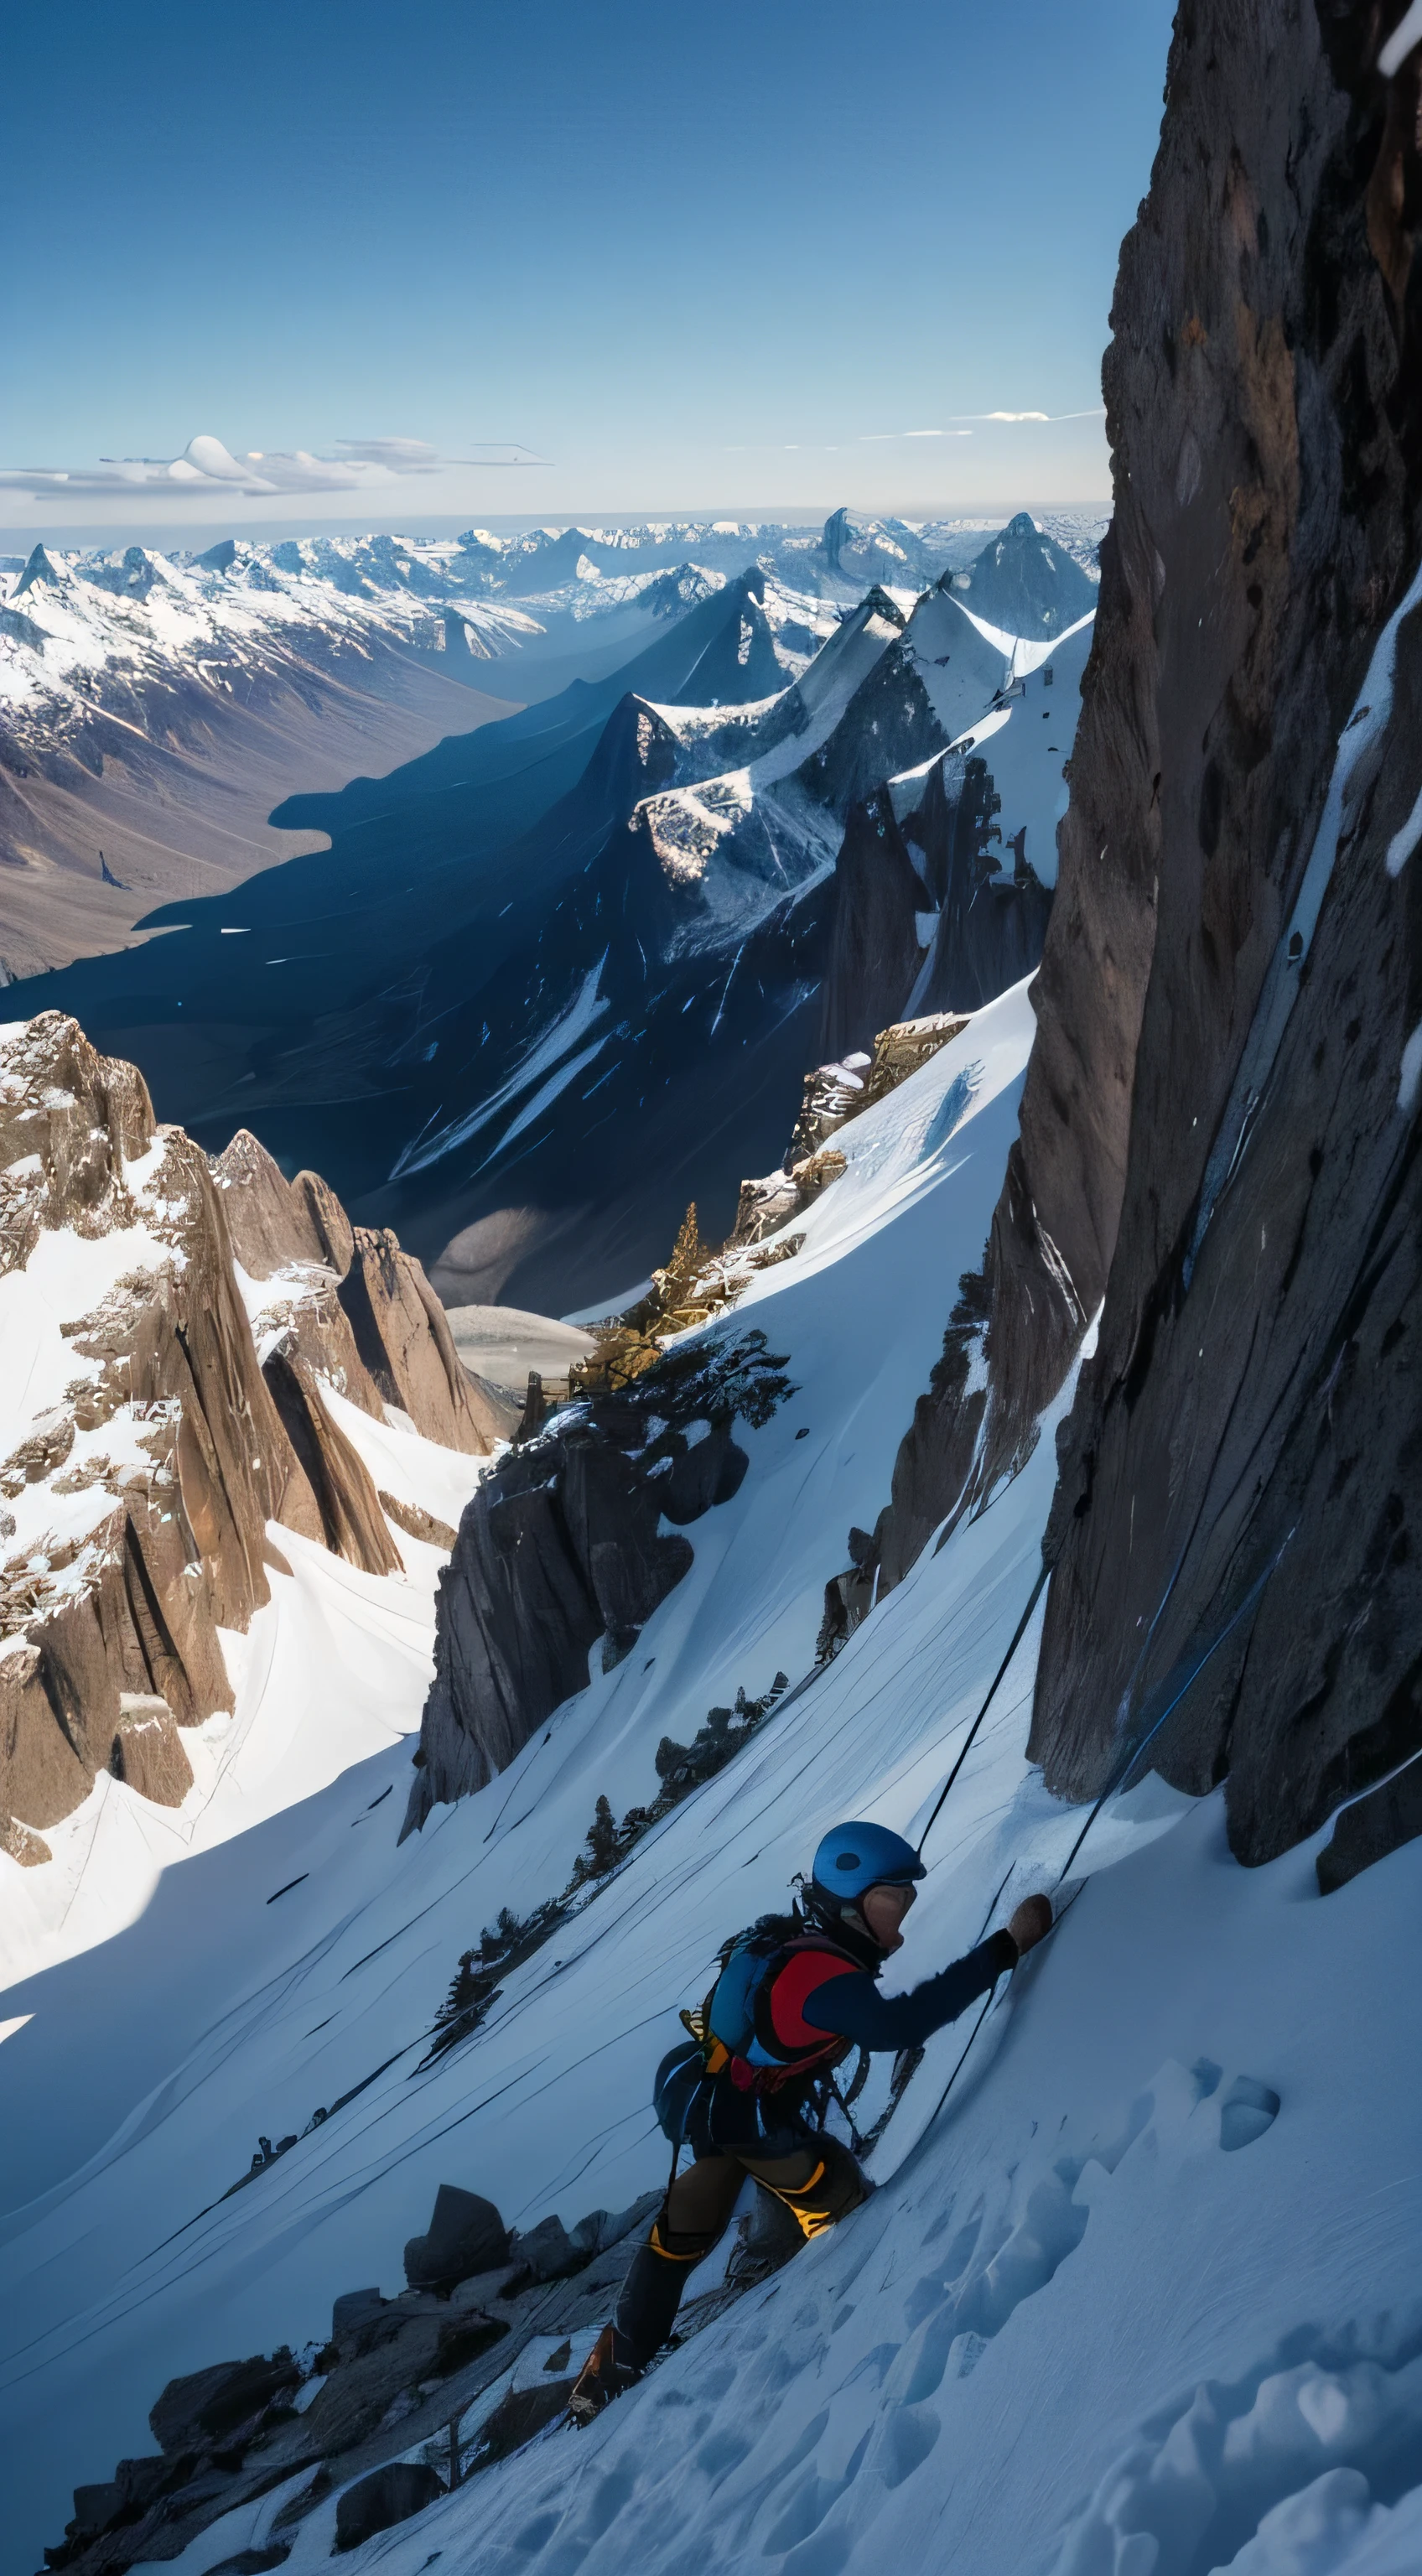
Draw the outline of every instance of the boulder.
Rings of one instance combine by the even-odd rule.
[[[74,2509],[73,2523],[68,2527],[79,2537],[87,2538],[100,2532],[124,2507],[128,2500],[122,2486],[116,2481],[77,2486],[73,2491]]]
[[[382,1511],[408,1536],[447,1552],[452,1551],[458,1534],[450,1525],[417,1505],[407,1503],[383,1488],[378,1490],[378,1498]]]
[[[408,2241],[404,2251],[405,2277],[412,2288],[445,2289],[502,2261],[509,2248],[509,2236],[496,2206],[482,2196],[445,2183],[439,2187],[428,2231]]]
[[[657,2190],[642,2196],[626,2209],[612,2214],[600,2208],[581,2219],[570,2232],[571,2242],[587,2260],[606,2251],[642,2229],[660,2205],[663,2194]]]
[[[509,2260],[518,2267],[520,2277],[533,2281],[546,2281],[566,2277],[580,2268],[589,2258],[590,2251],[569,2235],[556,2215],[548,2215],[527,2233],[515,2231],[509,2240]]]
[[[749,1466],[749,1454],[734,1441],[728,1426],[719,1426],[672,1460],[669,1471],[654,1480],[662,1514],[677,1526],[693,1522],[710,1509],[731,1499],[740,1487]]]
[[[339,2294],[333,2302],[331,2332],[333,2342],[348,2337],[367,2324],[382,2311],[385,2303],[379,2287],[370,2287]]]
[[[263,2412],[276,2396],[297,2389],[302,2375],[289,2349],[283,2347],[276,2354],[222,2363],[168,2382],[149,2414],[150,2427],[164,2455],[209,2449]]]
[[[546,2385],[510,2390],[488,2417],[481,2428],[473,2465],[477,2468],[486,2467],[516,2451],[565,2411],[575,2381],[571,2377],[550,2379]]]
[[[379,2468],[344,2491],[337,2503],[335,2549],[342,2552],[354,2549],[373,2536],[414,2516],[440,2497],[444,2490],[437,2472],[426,2464],[396,2461]]]
[[[166,1807],[179,1807],[193,1784],[194,1775],[174,1718],[164,1699],[152,1694],[123,1692],[119,1697],[120,1717],[113,1741],[109,1767],[112,1775],[152,1802]]]

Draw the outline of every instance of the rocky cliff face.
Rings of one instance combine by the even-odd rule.
[[[827,1061],[871,1045],[875,1033],[901,1014],[975,1010],[1032,971],[1040,960],[1053,898],[1017,845],[1010,873],[991,845],[1000,804],[987,759],[962,752],[944,754],[907,779],[889,781],[850,811],[835,870],[829,956],[823,991],[820,1050]]]
[[[329,1385],[374,1416],[398,1403],[430,1438],[477,1455],[492,1449],[500,1410],[459,1367],[442,1311],[393,1237],[363,1240],[315,1174],[289,1185],[253,1138],[241,1134],[214,1167],[181,1130],[156,1126],[144,1081],[131,1066],[98,1056],[74,1022],[54,1012],[4,1031],[0,1058],[0,1321],[8,1398],[0,1430],[0,1843],[25,1863],[48,1858],[42,1831],[73,1811],[105,1767],[160,1803],[180,1803],[192,1776],[179,1731],[232,1704],[218,1630],[243,1630],[269,1596],[270,1522],[323,1544],[374,1574],[398,1570],[402,1561],[371,1476],[322,1395]],[[352,1307],[375,1364],[358,1346]]]
[[[1202,0],[1177,18],[1161,150],[1140,222],[1124,246],[1105,373],[1116,503],[1061,845],[1061,879],[1036,991],[1039,1028],[1015,1147],[981,1275],[966,1282],[938,1373],[902,1449],[878,1539],[881,1582],[895,1580],[942,1517],[962,1513],[1019,1463],[1097,1305],[1101,1330],[1063,1437],[1032,1748],[1055,1788],[1089,1795],[1172,1692],[1189,1683],[1151,1759],[1191,1790],[1227,1775],[1231,1841],[1247,1861],[1271,1856],[1417,1747],[1422,1644],[1410,1558],[1417,1493],[1418,1029],[1422,1008],[1416,839],[1422,630],[1415,592],[1422,430],[1417,259],[1419,54],[1379,67],[1400,11],[1271,4],[1245,14]]]
[[[486,1476],[465,1512],[438,1602],[435,1678],[424,1714],[404,1832],[420,1827],[434,1805],[470,1793],[503,1768],[563,1701],[587,1684],[590,1651],[601,1638],[604,1670],[629,1653],[646,1621],[690,1568],[694,1551],[679,1531],[737,1492],[749,1460],[731,1435],[737,1415],[762,1423],[789,1389],[759,1332],[715,1335],[656,1360],[633,1383],[586,1397],[569,1408],[541,1437],[513,1451]]]
[[[206,1160],[181,1132],[156,1130],[145,1086],[132,1068],[97,1057],[74,1024],[53,1014],[8,1032],[0,1069],[0,1133],[5,1209],[0,1259],[12,1408],[0,1481],[5,1497],[0,1674],[0,1811],[40,1829],[69,1813],[115,1754],[124,1694],[158,1697],[182,1724],[196,1724],[230,1701],[217,1628],[244,1629],[267,1596],[265,1522],[279,1518],[319,1536],[315,1502],[284,1437],[260,1371]]]

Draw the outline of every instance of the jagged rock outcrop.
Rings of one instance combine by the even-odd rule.
[[[402,1250],[393,1232],[356,1227],[351,1260],[340,1287],[340,1303],[352,1330],[357,1351],[383,1403],[401,1408],[424,1437],[475,1456],[486,1456],[513,1428],[518,1412],[466,1371],[455,1348],[446,1315],[417,1260]]]
[[[911,1006],[918,1012],[977,1010],[1032,972],[1041,959],[1053,898],[1025,856],[1021,830],[1012,837],[1013,865],[1010,874],[989,843],[997,831],[992,818],[1000,809],[988,759],[974,753],[931,763],[923,781],[921,801],[903,816],[900,828],[929,892],[936,919]]]
[[[265,1387],[233,1276],[230,1247],[205,1158],[181,1131],[156,1129],[145,1085],[131,1067],[98,1057],[72,1020],[49,1014],[5,1031],[0,1057],[0,1275],[25,1274],[10,1307],[7,1360],[17,1398],[52,1393],[48,1411],[14,1416],[14,1428],[33,1425],[0,1465],[8,1525],[0,1584],[0,1622],[10,1650],[0,1657],[0,1811],[35,1829],[59,1822],[111,1762],[124,1692],[162,1699],[179,1724],[196,1724],[231,1700],[217,1628],[244,1628],[268,1595],[263,1556],[265,1522],[282,1508],[320,1529]]]
[[[1152,190],[1123,252],[1104,376],[1117,499],[1061,841],[1061,882],[1035,991],[1039,1025],[1015,1147],[981,1278],[966,1283],[940,1368],[901,1451],[880,1538],[881,1583],[900,1573],[937,1520],[968,1508],[1026,1456],[1092,1311],[1104,1297],[1098,1344],[1064,1432],[1031,1749],[1051,1785],[1078,1797],[1098,1790],[1170,1672],[1185,1678],[1216,1639],[1150,1759],[1194,1791],[1226,1775],[1230,1841],[1249,1862],[1278,1853],[1419,1744],[1422,1616],[1411,1568],[1419,1471],[1412,1355],[1418,1331],[1417,1069],[1422,970],[1415,822],[1421,773],[1422,610],[1408,601],[1422,537],[1422,372],[1418,365],[1419,50],[1383,76],[1377,55],[1404,13],[1271,4],[1245,14],[1202,0],[1178,18]]]
[[[404,2272],[409,2287],[448,2290],[474,2275],[495,2268],[505,2260],[509,2249],[509,2233],[496,2206],[485,2198],[455,2185],[440,2185],[428,2229],[405,2243]]]
[[[830,951],[823,991],[820,1045],[827,1058],[862,1048],[885,1022],[909,1013],[978,1009],[1039,965],[1054,896],[1025,858],[1023,831],[1013,835],[1010,873],[996,847],[1001,799],[995,790],[989,757],[961,750],[944,753],[908,777],[891,779],[850,810],[835,870]]]
[[[42,1831],[70,1814],[104,1770],[159,1804],[180,1804],[193,1781],[180,1730],[232,1705],[218,1630],[244,1629],[269,1596],[267,1566],[284,1564],[266,1532],[274,1521],[380,1574],[402,1563],[372,1478],[320,1390],[327,1381],[378,1417],[383,1395],[359,1351],[335,1264],[361,1272],[355,1309],[393,1393],[432,1439],[485,1455],[481,1392],[459,1365],[441,1309],[392,1236],[359,1248],[337,1202],[312,1173],[289,1186],[255,1140],[240,1135],[214,1167],[181,1130],[156,1126],[144,1082],[130,1065],[98,1056],[73,1020],[51,1012],[0,1031],[0,1283],[5,1286],[7,1412],[0,1437],[0,1847],[25,1866],[50,1858]]]
[[[297,2360],[289,2350],[216,2364],[167,2383],[149,2414],[158,2453],[119,2461],[110,2479],[78,2486],[64,2539],[46,2550],[47,2569],[79,2576],[122,2576],[131,2567],[178,2557],[219,2519],[289,2484],[262,2547],[207,2560],[213,2575],[262,2576],[291,2554],[313,2509],[337,2492],[337,2550],[430,2504],[451,2479],[470,2477],[564,2408],[573,2373],[551,2376],[545,2365],[575,2335],[587,2346],[603,2321],[660,2194],[652,2191],[621,2212],[590,2211],[569,2230],[552,2214],[509,2245],[497,2209],[464,2188],[442,2185],[424,2247],[436,2235],[442,2213],[482,2212],[487,2262],[477,2274],[463,2268],[476,2240],[466,2233],[438,2292],[417,2285],[387,2301],[376,2287],[344,2293],[333,2301],[329,2339]],[[736,2285],[747,2288],[803,2241],[765,2248],[763,2219],[750,2242],[756,2260]],[[413,2488],[401,2478],[412,2466],[420,2472]]]
[[[925,959],[919,925],[934,908],[932,898],[900,831],[888,792],[882,789],[851,807],[836,860],[829,951],[822,994],[819,1048],[826,1062],[865,1050],[878,1030],[905,1010]]]
[[[212,1158],[213,1177],[222,1195],[228,1230],[235,1256],[252,1278],[262,1280],[296,1263],[329,1266],[343,1277],[351,1258],[352,1232],[337,1201],[315,1174],[303,1173],[290,1185],[268,1151],[247,1129],[239,1129],[222,1153]]]
[[[845,1156],[830,1141],[847,1122],[887,1095],[968,1024],[963,1016],[939,1013],[882,1027],[874,1038],[872,1056],[857,1052],[843,1062],[821,1065],[805,1076],[801,1108],[782,1169],[742,1181],[730,1250],[756,1245],[777,1234],[847,1168]],[[788,1256],[804,1238],[786,1238],[767,1259]]]
[[[608,1439],[581,1421],[513,1453],[483,1480],[462,1519],[454,1552],[440,1585],[435,1678],[422,1720],[419,1769],[411,1795],[406,1829],[421,1825],[433,1805],[479,1788],[509,1761],[556,1707],[587,1683],[589,1649],[605,1635],[611,1657],[628,1650],[640,1627],[691,1566],[692,1549],[680,1536],[657,1537],[659,1503],[645,1472]]]
[[[120,1714],[109,1759],[112,1773],[154,1804],[180,1806],[193,1783],[193,1773],[175,1721],[166,1701],[155,1694],[120,1693]]]
[[[747,1469],[747,1454],[731,1436],[738,1413],[754,1425],[767,1419],[789,1389],[761,1333],[683,1346],[654,1362],[621,1391],[588,1395],[558,1418],[541,1437],[509,1453],[482,1480],[463,1515],[452,1559],[439,1580],[434,1681],[425,1707],[404,1834],[421,1826],[434,1805],[471,1793],[504,1767],[561,1703],[587,1684],[590,1649],[602,1639],[604,1670],[628,1653],[645,1623],[690,1567],[694,1551],[678,1530],[660,1531],[662,1517],[685,1526],[736,1493]]]

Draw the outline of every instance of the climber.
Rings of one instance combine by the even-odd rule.
[[[1020,1903],[1006,1927],[905,1996],[884,1997],[875,1984],[888,1958],[903,1945],[902,1924],[926,1871],[912,1845],[882,1825],[851,1821],[825,1835],[790,1915],[768,1915],[724,1946],[716,1982],[700,2012],[681,2016],[693,2036],[662,2060],[653,2091],[658,2120],[677,2151],[689,2146],[695,2161],[672,2184],[624,2283],[614,2321],[604,2329],[571,2394],[569,2416],[583,2425],[640,2376],[671,2333],[688,2272],[709,2254],[727,2227],[747,2173],[781,2201],[810,2240],[857,2206],[871,2188],[847,2147],[805,2118],[808,2098],[854,2048],[895,2052],[920,2045],[986,1991],[1052,1928],[1051,1901],[1039,1894]]]

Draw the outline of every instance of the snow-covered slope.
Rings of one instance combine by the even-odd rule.
[[[804,1249],[756,1282],[742,1308],[786,1355],[797,1392],[757,1434],[742,1491],[698,1528],[695,1566],[645,1631],[641,1651],[567,1705],[506,1774],[395,1848],[401,1752],[369,1752],[329,1787],[165,1873],[141,1921],[5,1997],[8,2325],[3,2372],[17,2569],[64,2519],[65,2487],[146,2444],[144,2417],[164,2378],[233,2353],[321,2339],[336,2291],[399,2278],[400,2249],[445,2179],[491,2193],[511,2222],[625,2202],[665,2171],[646,2086],[723,1933],[775,1899],[836,1813],[921,1826],[1028,1596],[1053,1477],[1051,1420],[1025,1473],[912,1574],[727,1769],[668,1816],[505,1991],[472,2041],[412,2073],[455,1957],[505,1902],[523,1910],[560,1885],[599,1791],[619,1808],[648,1794],[659,1733],[686,1739],[710,1701],[808,1667],[825,1571],[883,1494],[897,1426],[939,1343],[943,1290],[981,1234],[1011,1136],[1032,1016],[1022,991],[1004,997],[890,1097],[839,1133],[849,1168],[804,1220]],[[871,2165],[881,2188],[866,2210],[696,2335],[588,2437],[551,2432],[359,2556],[406,2576],[453,2552],[495,2571],[743,2566],[748,2552],[805,2576],[931,2552],[987,2576],[1237,2566],[1239,2576],[1412,2568],[1422,2323],[1399,2288],[1417,2268],[1408,2091],[1377,2079],[1422,2039],[1406,1956],[1418,1846],[1322,1901],[1305,1851],[1253,1875],[1228,1860],[1215,1799],[1195,1807],[1149,1783],[1102,1816],[1071,1879],[1091,1879],[1049,1947],[989,2018],[946,2109],[935,2111],[968,2032],[934,2040]],[[1063,1866],[1084,1818],[1047,1800],[1023,1760],[1034,1626],[932,1838],[906,1975],[954,1951]],[[264,2539],[309,2471],[205,2531],[177,2563],[191,2576]],[[372,2074],[364,2090],[230,2200],[258,2127],[278,2134]],[[287,2533],[294,2576],[330,2555],[335,2492]],[[434,2457],[417,2412],[389,2439]]]
[[[901,632],[905,611],[884,592],[873,591],[843,620],[793,685],[762,706],[746,708],[726,722],[718,710],[655,708],[678,743],[677,785],[640,802],[630,828],[646,835],[664,880],[680,900],[681,915],[666,943],[667,958],[683,958],[702,949],[730,958],[766,913],[831,868],[840,837],[837,817],[807,793],[796,773],[830,736],[863,681]],[[705,774],[711,758],[728,759],[736,764]]]

